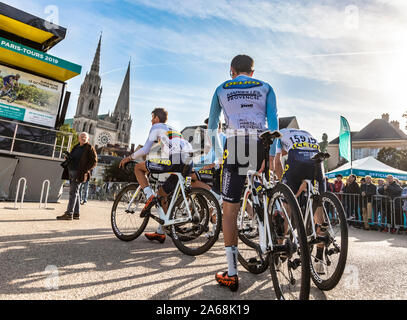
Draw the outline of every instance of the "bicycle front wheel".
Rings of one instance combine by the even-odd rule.
[[[305,300],[309,299],[310,287],[310,258],[305,230],[301,213],[298,203],[291,189],[285,184],[279,183],[272,190],[268,206],[268,215],[270,232],[273,244],[273,248],[268,257],[271,276],[275,293],[278,300]]]
[[[340,201],[334,193],[326,192],[321,195],[322,201],[323,216],[326,226],[326,233],[323,237],[326,241],[322,242],[323,246],[318,256],[317,251],[317,244],[310,245],[311,265],[311,276],[314,283],[319,289],[326,291],[333,289],[339,282],[343,274],[346,264],[348,248],[348,229],[344,209]]]
[[[121,190],[114,201],[111,212],[111,224],[113,231],[117,238],[123,241],[132,241],[139,237],[146,227],[149,220],[148,214],[145,218],[140,218],[140,213],[146,202],[145,196],[140,186],[131,183]]]
[[[220,231],[222,218],[219,203],[212,193],[202,188],[193,188],[186,193],[186,201],[182,196],[179,196],[169,216],[170,220],[182,219],[188,217],[188,208],[192,215],[192,220],[185,223],[177,224],[170,226],[170,231],[171,237],[176,247],[182,252],[187,255],[196,256],[204,253],[210,249],[218,239]]]

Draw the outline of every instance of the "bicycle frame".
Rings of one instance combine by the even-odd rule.
[[[173,173],[178,176],[178,181],[175,189],[169,206],[166,214],[160,204],[158,204],[157,208],[159,215],[158,219],[156,216],[151,215],[151,217],[161,224],[165,227],[173,225],[182,224],[192,221],[193,216],[189,208],[188,203],[185,192],[185,187],[187,186],[187,182],[188,177],[184,178],[181,173]],[[176,201],[180,193],[181,192],[183,198],[183,202],[187,210],[188,216],[184,218],[172,219],[170,221],[169,216],[173,209]],[[127,210],[129,210],[132,204],[140,192],[142,192],[142,188],[139,186],[133,195],[128,205]],[[193,208],[195,214],[197,211],[194,202],[192,202]]]
[[[266,192],[262,192],[263,208],[263,223],[260,218],[257,214],[257,220],[259,228],[259,235],[260,249],[262,254],[273,251],[277,244],[273,244],[271,233],[269,221],[268,209],[269,199]],[[244,200],[243,204],[241,208],[241,218],[244,215],[249,195],[252,194],[253,199],[253,203],[260,204],[259,200],[258,193],[254,185],[254,178],[258,175],[256,171],[252,170],[248,170],[247,175],[248,180],[248,184],[244,193]],[[262,172],[261,177],[262,183],[262,187],[266,190],[271,190],[276,183],[273,178],[270,182],[266,179],[266,175]],[[278,206],[284,214],[287,219],[288,215],[283,205],[278,201]],[[291,219],[288,219],[289,228],[293,229],[291,222]],[[240,223],[240,228],[243,228],[242,223],[242,219]],[[298,241],[295,237],[294,242],[298,244]]]

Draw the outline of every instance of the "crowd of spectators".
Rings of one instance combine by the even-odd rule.
[[[381,179],[377,180],[377,185],[373,183],[372,177],[368,175],[360,179],[358,184],[356,175],[352,174],[348,177],[345,184],[343,181],[343,176],[338,174],[333,184],[327,180],[327,190],[336,193],[339,198],[343,203],[348,220],[351,224],[358,220],[362,220],[362,227],[368,231],[374,225],[384,232],[390,231],[387,226],[391,221],[391,217],[392,209],[394,212],[394,225],[401,226],[405,224],[405,218],[403,218],[407,211],[407,184],[401,184],[399,180],[394,178],[392,175],[388,175],[385,180]],[[390,232],[396,232],[395,228],[391,228]],[[374,222],[372,218],[372,212],[374,216]]]

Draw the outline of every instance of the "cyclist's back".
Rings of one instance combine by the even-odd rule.
[[[304,130],[287,128],[280,130],[282,137],[278,140],[276,150],[278,161],[281,153],[283,155],[288,154],[288,156],[282,177],[282,181],[288,185],[295,194],[297,192],[303,180],[313,180],[316,178],[319,183],[320,192],[323,192],[325,187],[323,176],[322,164],[317,164],[312,158],[320,149],[318,142],[310,133]]]

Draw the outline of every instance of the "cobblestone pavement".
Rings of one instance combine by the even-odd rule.
[[[66,200],[62,200],[60,204],[48,204],[53,210],[38,209],[38,204],[25,203],[23,210],[14,211],[4,209],[8,204],[0,203],[0,299],[169,299],[173,300],[186,299],[222,300],[245,299],[276,299],[271,286],[270,274],[252,275],[239,266],[239,272],[241,280],[239,291],[235,293],[219,287],[214,280],[214,274],[226,268],[222,236],[210,251],[203,255],[196,257],[187,256],[178,251],[169,238],[162,244],[150,242],[143,236],[131,242],[122,242],[114,236],[110,223],[110,211],[111,203],[92,201],[82,207],[81,219],[77,221],[57,221],[55,217],[63,213],[66,206]],[[331,292],[322,292],[312,285],[311,299],[407,299],[407,236],[385,234],[372,231],[365,231],[351,228],[347,269],[339,285]],[[157,226],[153,220],[146,229],[152,231]]]

